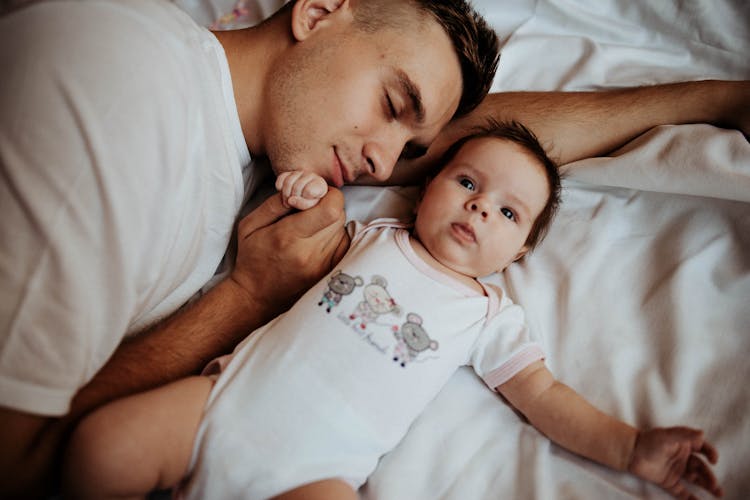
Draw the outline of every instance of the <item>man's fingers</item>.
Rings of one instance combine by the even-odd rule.
[[[243,239],[258,230],[274,223],[291,211],[291,208],[285,207],[280,194],[276,193],[268,198],[260,205],[241,220],[239,224],[239,238]]]
[[[304,211],[291,214],[282,221],[283,224],[288,224],[290,230],[302,237],[310,237],[324,229],[333,226],[334,230],[344,223],[345,216],[343,211],[344,203],[343,195],[338,189],[330,188],[327,193],[316,206]]]

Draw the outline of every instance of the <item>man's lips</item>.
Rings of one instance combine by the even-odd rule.
[[[333,148],[334,156],[333,154],[332,177],[332,182],[335,186],[339,188],[343,186],[344,182],[350,182],[350,180],[346,178],[347,176],[347,172],[337,153],[336,147]]]
[[[451,228],[454,235],[459,241],[463,241],[469,243],[476,243],[476,236],[474,231],[471,225],[463,223],[452,223]]]

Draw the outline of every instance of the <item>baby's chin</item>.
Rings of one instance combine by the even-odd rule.
[[[441,255],[437,255],[433,254],[444,266],[455,272],[474,279],[486,276],[497,271],[500,266],[486,265],[478,265],[479,257],[472,257],[472,253],[458,252],[450,251],[453,249],[447,249],[445,253]]]
[[[479,269],[470,263],[460,262],[454,262],[449,259],[439,259],[439,262],[446,268],[456,274],[472,279],[476,279],[490,274],[495,271],[484,272],[484,269]]]
[[[451,269],[455,272],[459,273],[471,278],[476,279],[483,278],[491,275],[497,273],[501,273],[504,271],[504,267],[499,266],[495,267],[489,266],[478,267],[470,265],[467,265],[463,267],[458,266]]]

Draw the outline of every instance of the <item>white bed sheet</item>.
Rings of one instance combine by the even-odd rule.
[[[657,127],[608,157],[567,164],[563,207],[546,240],[529,259],[490,279],[506,286],[514,299],[525,307],[532,330],[548,351],[547,363],[556,375],[604,410],[635,425],[645,427],[684,424],[702,428],[721,453],[715,470],[730,499],[750,498],[750,193],[750,145],[740,133],[702,125]],[[750,79],[750,3],[744,0],[597,0],[484,0],[475,3],[501,35],[504,50],[493,90],[582,90],[707,78]],[[666,498],[662,491],[626,474],[611,471],[562,450],[530,427],[466,368],[454,376],[395,450],[384,457],[361,494],[366,500],[465,499],[589,499]],[[350,218],[409,214],[413,189],[345,188]],[[181,4],[207,24],[234,4],[229,0],[181,0]],[[278,2],[260,1],[259,16],[269,13]]]

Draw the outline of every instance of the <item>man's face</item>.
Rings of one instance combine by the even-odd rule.
[[[480,277],[505,268],[526,251],[525,243],[535,221],[546,205],[549,195],[548,181],[542,166],[532,155],[511,141],[495,138],[482,138],[468,141],[455,156],[428,185],[418,207],[415,229],[419,240],[433,257],[447,267],[467,276]]]
[[[264,99],[265,122],[261,134],[265,151],[277,175],[283,171],[304,170],[320,174],[330,185],[341,186],[363,175],[382,181],[389,177],[399,156],[426,147],[450,119],[458,105],[462,87],[459,63],[449,38],[434,20],[424,20],[409,31],[384,28],[373,33],[365,33],[352,26],[351,19],[342,14],[327,26],[293,47],[283,65],[279,65],[271,76],[272,85]]]

